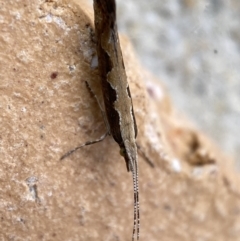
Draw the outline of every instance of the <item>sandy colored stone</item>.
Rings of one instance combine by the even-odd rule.
[[[38,0],[6,1],[0,0],[0,123],[0,240],[81,240],[86,241],[131,240],[133,217],[133,195],[131,174],[127,173],[125,163],[119,152],[119,147],[110,136],[98,144],[84,148],[62,161],[58,161],[62,155],[78,145],[101,136],[106,131],[98,105],[86,88],[85,83],[86,79],[100,99],[101,94],[97,69],[92,67],[95,50],[92,8],[83,1],[42,1]],[[140,175],[141,227],[141,240],[184,241],[216,240],[221,241],[240,240],[240,196],[238,188],[239,178],[234,171],[230,160],[187,120],[175,110],[164,88],[138,63],[131,45],[126,38],[122,36],[121,43],[139,129],[138,142],[144,152],[155,163],[155,168],[151,168],[139,154]]]

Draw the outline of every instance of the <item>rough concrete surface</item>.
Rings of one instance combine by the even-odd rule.
[[[5,1],[1,0],[0,5],[0,122],[0,240],[85,240],[96,240],[103,241],[131,239],[133,219],[133,192],[131,174],[127,173],[125,163],[119,152],[118,146],[110,136],[102,142],[78,151],[64,160],[59,162],[60,157],[69,150],[84,142],[98,138],[106,131],[98,104],[87,90],[85,84],[86,79],[96,94],[101,96],[97,69],[93,66],[95,51],[92,8],[83,1],[71,1],[15,0]],[[240,240],[240,194],[238,188],[239,178],[232,167],[231,160],[227,157],[176,110],[162,85],[140,65],[127,38],[121,37],[121,43],[139,129],[138,142],[144,152],[156,165],[153,169],[144,160],[143,156],[139,155],[139,169],[141,220],[140,240],[184,241],[197,240],[225,241]]]

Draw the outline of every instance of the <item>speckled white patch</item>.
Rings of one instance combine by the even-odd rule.
[[[98,58],[96,54],[95,57],[94,55],[91,61],[91,68],[94,69],[98,67]]]
[[[52,16],[53,15],[49,13],[49,14],[46,15],[45,19],[47,23],[51,23],[53,18]]]
[[[150,123],[145,125],[145,135],[149,141],[152,147],[158,152],[162,151],[163,147],[160,143],[161,143],[161,141],[157,134],[155,129],[153,128],[152,123],[151,125]]]
[[[26,107],[22,107],[21,110],[21,111],[25,113],[26,111],[27,113],[27,111]]]
[[[38,178],[34,176],[31,176],[26,179],[27,184],[35,184],[38,180]]]
[[[66,24],[66,23],[61,17],[55,16],[50,13],[46,15],[45,18],[42,18],[48,23],[52,23],[52,22],[56,23],[59,27],[65,30],[70,30],[70,29]]]
[[[171,163],[173,171],[177,172],[177,173],[181,172],[182,169],[181,164],[179,160],[175,158],[176,159],[173,159]]]
[[[163,91],[160,87],[161,86],[157,85],[150,81],[149,80],[146,84],[149,95],[153,98],[158,100],[162,100],[164,96],[164,92]]]

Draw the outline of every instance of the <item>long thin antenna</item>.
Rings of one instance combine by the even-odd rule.
[[[139,240],[140,226],[140,212],[139,195],[138,178],[138,164],[136,159],[133,163],[134,163],[134,167],[133,165],[132,170],[133,185],[134,193],[134,223],[133,228],[132,241],[134,241],[135,237],[135,233],[137,229],[137,240]]]

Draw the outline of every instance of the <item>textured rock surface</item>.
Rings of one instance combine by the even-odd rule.
[[[131,175],[127,173],[124,161],[120,155],[118,146],[110,137],[98,144],[82,149],[63,161],[58,160],[65,152],[88,140],[97,138],[106,131],[99,108],[87,90],[84,81],[88,80],[96,93],[100,95],[99,81],[97,69],[91,68],[91,61],[95,54],[92,9],[83,1],[0,1],[1,30],[0,43],[0,122],[0,152],[0,240],[130,240],[133,220],[133,200]],[[147,72],[139,64],[127,39],[121,37],[121,42],[139,130],[138,143],[155,164],[155,168],[151,168],[140,155],[141,240],[239,240],[240,232],[240,195],[237,189],[238,178],[228,160],[213,144],[178,113],[172,105],[163,87]],[[164,153],[169,155],[163,159]]]

